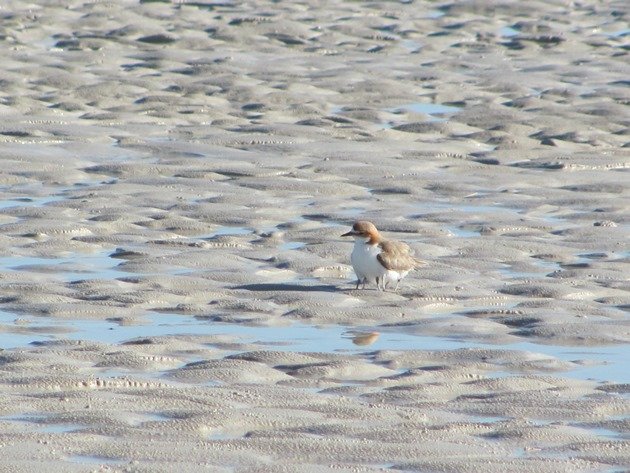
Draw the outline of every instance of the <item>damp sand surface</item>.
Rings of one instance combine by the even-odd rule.
[[[270,2],[124,2],[124,9],[101,3],[27,5],[12,1],[2,5],[0,95],[0,376],[2,443],[1,471],[185,471],[249,472],[296,471],[619,472],[630,464],[629,412],[630,268],[628,193],[628,34],[624,3],[560,6],[542,2],[425,4],[414,2],[333,2],[326,6]],[[405,278],[398,292],[354,289],[349,242],[340,237],[357,218],[373,220],[386,237],[407,241],[426,264]]]

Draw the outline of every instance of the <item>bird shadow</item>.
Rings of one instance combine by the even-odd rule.
[[[280,291],[317,292],[337,292],[340,290],[337,286],[321,284],[313,285],[294,284],[286,283],[260,283],[256,284],[248,284],[236,286],[233,286],[232,289],[239,289],[251,291],[271,291],[275,292]]]

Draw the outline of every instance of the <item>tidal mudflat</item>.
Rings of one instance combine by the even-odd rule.
[[[251,472],[374,472],[378,471],[521,472],[622,472],[630,462],[629,342],[630,273],[628,169],[630,165],[627,6],[624,2],[565,4],[545,2],[327,2],[178,2],[154,1],[25,3],[9,0],[0,7],[0,304],[0,471]],[[355,289],[349,258],[352,244],[339,237],[357,218],[373,220],[386,236],[406,241],[427,264],[406,278],[397,293]]]

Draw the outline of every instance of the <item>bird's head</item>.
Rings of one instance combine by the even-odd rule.
[[[356,239],[362,239],[376,242],[380,240],[380,236],[378,231],[374,224],[368,221],[358,221],[353,224],[352,230],[340,236],[345,237],[350,236]]]

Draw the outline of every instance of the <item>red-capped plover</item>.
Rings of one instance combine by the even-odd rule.
[[[388,241],[383,239],[374,224],[368,221],[356,221],[351,230],[341,236],[351,236],[355,238],[355,242],[351,257],[352,265],[357,277],[357,290],[360,285],[364,288],[367,282],[375,281],[378,289],[385,290],[387,285],[390,281],[395,281],[396,285],[394,290],[397,290],[399,282],[413,269],[422,263],[413,256],[413,251],[406,243],[395,241]]]

